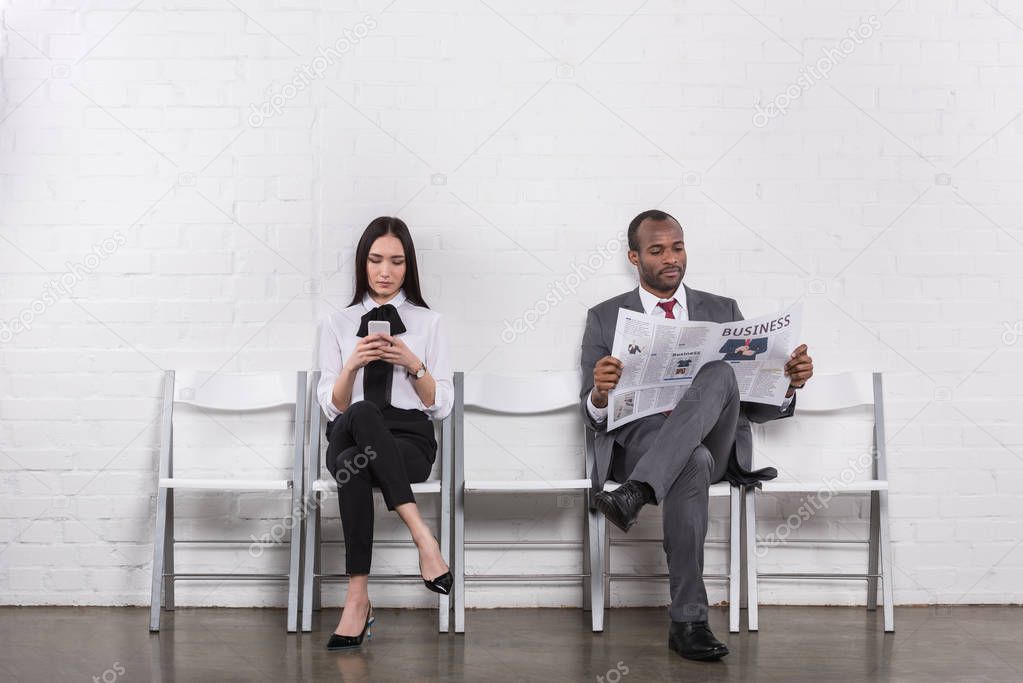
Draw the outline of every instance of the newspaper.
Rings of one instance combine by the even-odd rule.
[[[609,393],[608,430],[614,429],[642,417],[675,408],[703,364],[716,360],[725,360],[735,371],[741,400],[781,406],[790,381],[784,374],[784,367],[797,343],[801,327],[802,306],[800,302],[776,314],[727,323],[673,320],[619,308],[612,355],[623,363],[623,372],[616,388]]]

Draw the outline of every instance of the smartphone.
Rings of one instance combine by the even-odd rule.
[[[386,321],[368,321],[368,335],[382,334],[390,336],[390,322],[385,320]]]

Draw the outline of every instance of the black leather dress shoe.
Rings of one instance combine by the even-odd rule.
[[[706,621],[700,622],[678,622],[672,621],[669,631],[669,637],[668,642],[669,648],[684,658],[699,661],[717,660],[730,653],[728,648],[714,637]]]
[[[594,495],[594,505],[609,521],[626,533],[634,524],[642,507],[653,499],[652,489],[644,482],[629,480],[613,491],[601,491]]]

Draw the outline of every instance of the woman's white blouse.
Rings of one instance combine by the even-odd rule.
[[[405,367],[395,365],[393,372],[391,403],[395,408],[423,410],[431,419],[440,420],[450,415],[453,404],[453,373],[441,314],[408,302],[402,289],[389,303],[395,306],[406,328],[406,332],[398,336],[426,366],[436,383],[435,399],[432,407],[425,406],[415,391],[413,378],[408,377]],[[367,294],[361,303],[331,314],[321,324],[319,351],[320,380],[317,389],[318,400],[327,418],[332,420],[342,413],[332,403],[333,387],[343,367],[360,338],[356,336],[363,315],[378,306]],[[364,368],[357,371],[352,391],[351,403],[364,399],[363,382]]]

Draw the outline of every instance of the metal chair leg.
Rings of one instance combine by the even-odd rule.
[[[289,563],[287,617],[287,633],[295,633],[298,629],[298,616],[302,578],[300,574],[304,522],[306,517],[305,498],[305,473],[306,439],[310,425],[309,407],[311,397],[307,391],[308,374],[304,372],[297,372],[297,398],[295,406],[294,442],[294,455],[291,480],[291,500],[290,515],[291,527],[289,535]]]
[[[747,590],[748,578],[747,548],[745,544],[746,534],[745,505],[745,487],[743,487],[740,494],[741,500],[741,518],[739,528],[741,542],[740,547],[740,612],[748,609],[748,594]]]
[[[465,550],[464,527],[465,514],[464,505],[464,487],[458,486],[454,493],[453,566],[454,589],[455,633],[464,633],[465,629]]]
[[[450,507],[450,496],[443,491],[443,484],[441,498],[438,502],[440,509],[440,545],[443,559],[450,569],[451,561],[451,530]],[[448,633],[450,628],[451,595],[438,595],[438,632],[443,633]]]
[[[292,633],[297,631],[298,623],[299,593],[301,576],[299,575],[304,517],[301,500],[301,488],[300,479],[294,479],[293,484],[291,503],[291,517],[292,523],[290,532],[289,551],[290,558],[289,567],[287,621],[287,632]]]
[[[465,543],[464,530],[465,518],[464,419],[464,374],[456,371],[454,378],[455,400],[451,416],[450,443],[452,481],[451,485],[453,517],[452,563],[453,567],[454,591],[455,633],[465,633]]]
[[[594,573],[594,568],[591,563],[590,552],[591,545],[590,532],[590,519],[591,511],[589,505],[589,497],[588,492],[584,492],[583,498],[582,537],[582,568],[583,580],[581,584],[582,590],[582,611],[592,611],[592,584]]]
[[[152,577],[150,613],[150,631],[159,631],[163,596],[163,579],[166,548],[166,528],[168,504],[168,489],[159,487],[157,497],[157,506],[153,547]]]
[[[312,612],[315,607],[315,594],[317,590],[314,579],[319,570],[316,552],[320,542],[318,521],[319,515],[319,493],[312,493],[310,498],[314,508],[305,518],[304,522],[305,532],[305,548],[303,570],[302,631],[308,632],[312,630]]]
[[[729,553],[729,586],[728,590],[729,600],[729,632],[734,633],[740,632],[740,611],[741,589],[740,585],[741,565],[740,557],[741,548],[740,524],[742,503],[740,486],[730,486]]]
[[[175,570],[174,537],[175,533],[174,512],[174,489],[167,489],[167,525],[164,539],[165,547],[164,555],[165,559],[164,566],[164,609],[168,611],[174,611],[176,607],[175,600]]]
[[[453,418],[449,416],[441,422],[439,450],[441,461],[440,483],[441,489],[438,503],[440,535],[440,545],[443,557],[450,570],[452,561],[452,535],[453,459]],[[438,600],[438,628],[441,633],[450,633],[450,619],[453,602],[451,595],[439,595]]]
[[[879,495],[879,511],[880,543],[882,571],[883,610],[884,632],[894,632],[893,564],[888,501],[888,491],[881,491]]]
[[[878,574],[880,552],[879,543],[880,520],[879,509],[879,492],[873,490],[870,494],[870,509],[868,555],[868,574],[873,575]],[[867,609],[873,611],[877,609],[878,581],[874,575],[867,579],[867,592],[866,601]]]
[[[601,556],[602,572],[601,570],[603,599],[604,609],[610,609],[611,557],[610,528],[604,515],[599,513],[600,517],[598,527],[598,531],[601,549]]]
[[[758,586],[758,548],[756,538],[756,514],[755,507],[756,487],[745,487],[745,511],[746,533],[745,543],[746,553],[747,593],[747,631],[756,632],[759,628],[758,622],[759,618],[758,609],[759,605]]]
[[[888,491],[881,491],[877,493],[878,501],[879,544],[882,578],[884,632],[894,632],[893,562],[888,499]],[[883,383],[881,373],[873,373],[874,400],[874,445],[876,453],[874,472],[876,478],[887,481],[887,467]]]
[[[323,560],[323,532],[322,517],[317,506],[315,525],[317,542],[314,549],[313,601],[313,607],[314,611],[321,611],[322,607],[322,598],[323,592],[322,588]],[[318,494],[318,499],[322,505],[322,494]]]
[[[590,572],[588,587],[591,595],[590,599],[592,626],[592,632],[602,632],[604,628],[605,586],[603,551],[603,546],[600,532],[604,519],[603,515],[598,511],[587,506],[587,515],[588,561]]]

